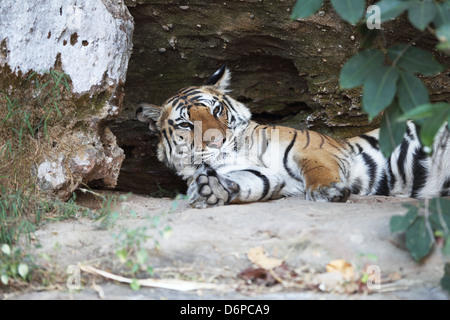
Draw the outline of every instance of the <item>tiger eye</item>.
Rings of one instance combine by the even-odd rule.
[[[214,116],[216,116],[220,115],[221,111],[221,110],[220,106],[217,106],[213,111]]]

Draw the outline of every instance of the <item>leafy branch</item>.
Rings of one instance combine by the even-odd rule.
[[[428,91],[424,84],[416,75],[431,76],[443,71],[444,67],[435,60],[431,52],[415,47],[411,44],[397,44],[386,50],[382,50],[374,48],[363,50],[348,60],[341,70],[339,82],[341,89],[349,89],[363,85],[362,107],[372,121],[377,115],[383,114],[380,130],[380,149],[387,158],[401,141],[406,130],[405,121],[409,119],[414,120],[419,127],[419,137],[423,145],[431,151],[435,135],[445,122],[450,123],[450,104],[446,102],[435,104],[430,103]],[[446,53],[450,53],[450,1],[402,0],[379,0],[375,5],[379,10],[379,17],[380,23],[390,20],[407,12],[407,17],[413,26],[421,31],[428,30],[436,36],[440,43],[435,48]],[[342,19],[354,25],[358,24],[363,32],[377,34],[378,30],[369,30],[362,28],[369,17],[371,10],[364,18],[366,0],[330,0],[333,7]],[[292,13],[292,19],[306,18],[316,12],[325,0],[301,0],[296,3]]]
[[[377,116],[382,115],[379,140],[382,153],[387,158],[402,141],[407,128],[406,121],[413,120],[418,128],[418,136],[426,152],[431,152],[436,134],[446,123],[450,131],[450,105],[448,101],[431,103],[427,88],[417,75],[430,76],[443,72],[444,66],[437,62],[429,51],[413,46],[414,41],[408,44],[396,44],[389,48],[372,48],[373,43],[379,32],[380,24],[407,13],[407,18],[412,25],[420,31],[419,39],[426,29],[438,39],[436,49],[450,55],[450,0],[382,0],[367,8],[367,15],[364,17],[366,0],[330,0],[334,9],[341,18],[353,25],[357,25],[363,39],[362,44],[363,50],[349,59],[341,70],[339,81],[342,90],[362,86],[362,108],[368,115],[371,121]],[[431,200],[427,199],[418,205],[404,205],[408,210],[405,216],[392,216],[390,223],[391,233],[404,232],[406,236],[406,246],[415,260],[419,261],[428,255],[433,247],[440,244],[444,254],[450,255],[450,200],[437,198]],[[291,19],[299,19],[306,18],[315,13],[325,0],[298,0],[293,10]],[[446,263],[440,285],[450,293],[450,263]],[[369,21],[373,22],[374,15],[379,24],[369,26]]]

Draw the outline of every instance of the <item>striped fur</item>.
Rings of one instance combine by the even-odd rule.
[[[230,80],[229,71],[223,67],[210,78],[205,86],[184,88],[160,107],[143,103],[137,112],[138,120],[150,123],[150,129],[156,129],[160,137],[158,157],[187,181],[191,206],[200,208],[235,203],[262,201],[289,196],[304,196],[310,201],[346,201],[351,193],[365,195],[379,195],[422,198],[450,195],[450,133],[445,125],[436,136],[433,156],[427,156],[422,149],[413,123],[409,123],[404,139],[388,159],[384,158],[379,148],[378,129],[348,140],[336,139],[313,131],[292,129],[287,127],[261,125],[252,121],[248,108],[228,95],[227,86]]]

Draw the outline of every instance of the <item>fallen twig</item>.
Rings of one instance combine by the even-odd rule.
[[[179,291],[189,291],[203,289],[225,290],[227,287],[223,285],[208,283],[189,281],[180,280],[176,279],[154,279],[150,278],[148,279],[138,279],[137,284],[141,286],[150,287],[161,288]],[[102,277],[120,282],[129,284],[133,282],[133,279],[113,274],[96,268],[91,266],[83,265],[79,265],[80,269],[85,272],[96,275],[102,276]]]

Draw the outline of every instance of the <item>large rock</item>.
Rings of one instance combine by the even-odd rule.
[[[360,111],[360,89],[341,91],[338,84],[339,72],[344,63],[359,50],[362,39],[356,28],[340,19],[327,2],[313,17],[293,22],[289,17],[297,0],[274,1],[234,0],[217,2],[201,0],[181,1],[146,0],[126,0],[130,12],[135,19],[134,52],[131,58],[125,89],[124,111],[121,116],[123,122],[114,126],[127,134],[125,138],[117,131],[118,143],[129,151],[129,155],[123,164],[128,173],[118,179],[121,190],[130,190],[130,182],[138,178],[147,181],[141,188],[147,188],[148,193],[159,190],[158,185],[175,185],[179,189],[179,184],[167,170],[139,170],[143,161],[154,162],[155,139],[146,139],[147,153],[143,148],[142,139],[128,139],[146,126],[131,123],[139,100],[143,100],[155,104],[161,104],[183,86],[200,85],[223,63],[227,63],[232,73],[232,96],[249,106],[254,114],[253,118],[261,122],[282,124],[300,128],[309,128],[340,137],[356,135],[378,126],[377,121],[369,125],[366,115]],[[378,46],[390,47],[391,43],[416,41],[417,46],[432,49],[437,41],[429,32],[417,40],[417,30],[404,19],[397,19],[383,25],[383,36],[379,38]],[[425,79],[430,91],[432,101],[449,99],[448,76],[444,73],[438,76]],[[449,59],[435,51],[437,60],[448,65]]]
[[[1,0],[0,5],[0,69],[0,115],[4,125],[0,129],[0,145],[11,146],[3,155],[7,164],[1,168],[7,179],[1,183],[16,187],[29,187],[34,184],[40,189],[66,200],[80,184],[100,179],[106,187],[115,187],[124,155],[123,150],[117,145],[115,137],[108,128],[108,122],[116,116],[121,108],[124,94],[123,89],[132,48],[133,19],[123,2],[110,0],[74,0],[44,1],[24,0],[19,2],[12,0]],[[29,179],[30,171],[34,179]]]

